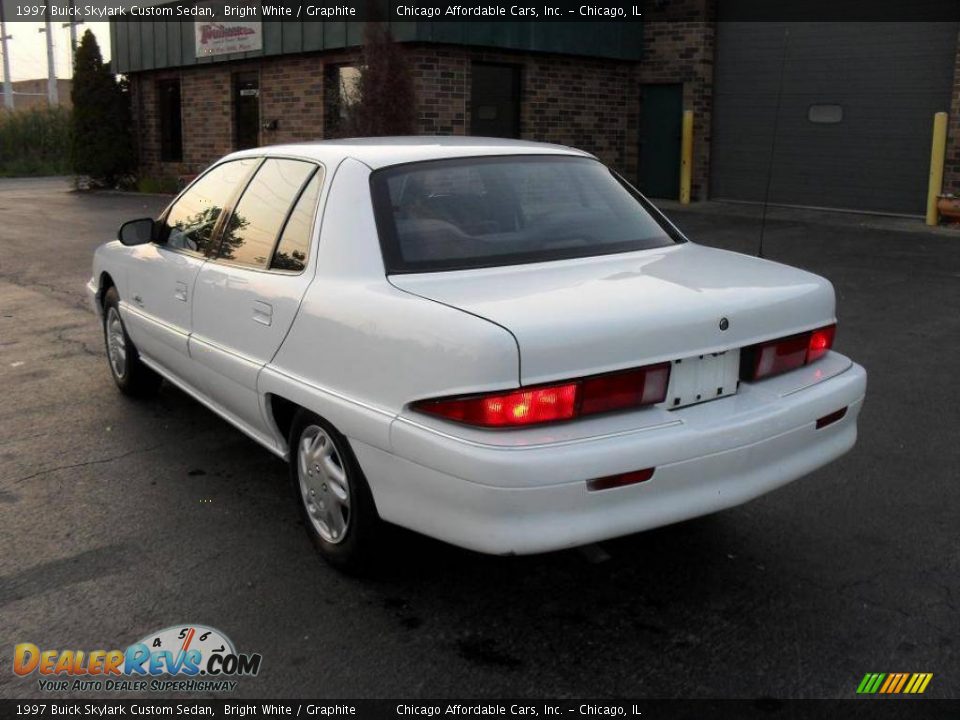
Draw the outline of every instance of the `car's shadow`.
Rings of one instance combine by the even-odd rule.
[[[582,548],[529,556],[498,557],[471,552],[393,526],[387,530],[379,563],[363,576],[347,576],[331,569],[314,552],[298,515],[284,463],[179,392],[166,385],[161,392],[159,413],[215,434],[229,449],[210,452],[202,466],[207,478],[185,478],[182,483],[205,479],[231,495],[232,513],[256,518],[252,525],[219,527],[217,541],[239,548],[246,558],[216,555],[220,574],[257,572],[246,584],[282,598],[281,612],[309,637],[323,636],[328,611],[338,618],[346,633],[363,634],[362,627],[375,627],[393,642],[411,642],[415,638],[442,653],[452,654],[465,667],[490,672],[540,673],[539,664],[572,670],[603,664],[611,659],[642,664],[671,655],[679,663],[730,636],[760,652],[766,640],[759,632],[764,623],[782,622],[783,579],[763,572],[761,551],[738,523],[736,512],[715,515]],[[246,610],[240,599],[229,599],[223,607],[236,609],[238,623]],[[227,462],[231,470],[220,477],[209,477],[217,462]],[[664,692],[682,692],[690,679],[662,686]],[[584,679],[579,691],[587,695],[594,686]],[[310,657],[302,656],[303,673],[309,672]],[[602,683],[596,687],[598,693],[614,692]],[[272,618],[261,621],[272,628]]]

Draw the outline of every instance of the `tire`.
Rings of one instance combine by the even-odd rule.
[[[350,574],[361,574],[375,568],[379,539],[383,530],[383,523],[378,514],[369,487],[346,438],[325,420],[301,408],[294,417],[288,440],[290,450],[289,471],[293,493],[306,529],[318,553],[332,566]]]
[[[103,308],[103,324],[105,345],[110,372],[117,386],[123,394],[135,397],[147,397],[155,394],[163,379],[141,362],[137,349],[127,334],[119,309],[119,295],[114,287],[110,287],[104,295]]]

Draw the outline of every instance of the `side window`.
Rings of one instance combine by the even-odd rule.
[[[313,227],[314,216],[323,179],[323,170],[319,169],[301,195],[288,220],[270,265],[272,269],[300,272],[305,268]]]
[[[235,192],[259,160],[251,158],[225,163],[206,173],[178,199],[166,217],[167,246],[208,255],[212,250],[213,232],[220,214]]]
[[[224,229],[218,258],[257,268],[266,268],[270,260],[278,234],[298,193],[317,166],[303,161],[280,159],[268,159],[263,164],[244,191]]]

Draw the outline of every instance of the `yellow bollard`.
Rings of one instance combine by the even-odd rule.
[[[946,112],[937,112],[934,117],[928,190],[926,214],[926,224],[933,227],[939,223],[939,214],[937,208],[938,197],[942,188],[946,142],[948,116]]]
[[[690,203],[691,197],[693,151],[693,123],[694,115],[692,110],[683,110],[680,179],[680,202],[685,205]]]

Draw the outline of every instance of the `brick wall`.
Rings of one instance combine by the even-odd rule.
[[[469,135],[470,63],[468,52],[461,49],[438,48],[434,47],[407,47],[407,59],[413,75],[418,106],[417,115],[417,130],[421,135]]]
[[[260,141],[263,145],[321,139],[324,133],[324,62],[348,62],[355,57],[341,54],[327,56],[307,55],[233,64],[215,64],[189,69],[131,74],[130,79],[141,174],[156,177],[172,177],[195,173],[234,149],[234,125],[232,95],[233,74],[260,71],[260,124],[276,121],[276,130],[260,130]],[[183,162],[162,162],[160,158],[160,127],[156,89],[157,81],[179,77],[181,84],[181,112],[183,132]]]
[[[948,131],[943,192],[960,195],[960,37],[958,37],[957,53],[955,59],[952,98],[948,123]]]
[[[694,156],[692,172],[692,198],[707,199],[709,191],[709,167],[712,118],[711,117],[715,45],[715,0],[671,0],[664,10],[648,12],[644,24],[644,57],[638,69],[638,82],[643,83],[683,83],[683,108],[694,112]]]
[[[521,107],[520,130],[522,139],[551,142],[574,146],[589,151],[630,176],[636,173],[635,164],[631,165],[631,145],[635,145],[636,135],[629,130],[636,121],[636,84],[633,79],[635,64],[631,63],[551,55],[484,51],[466,48],[411,47],[409,52],[418,98],[418,131],[424,134],[470,134],[471,100],[471,66],[473,62],[490,62],[519,65],[521,80]]]
[[[634,179],[638,170],[636,166],[638,87],[635,78],[635,64],[592,59],[551,56],[533,56],[526,64],[522,73],[521,131],[524,138],[573,146],[591,152],[629,178]]]
[[[712,91],[713,25],[697,22],[646,23],[646,53],[643,63],[556,55],[487,50],[454,46],[404,45],[413,72],[418,101],[417,121],[420,134],[470,134],[471,63],[488,62],[515,64],[521,67],[521,138],[577,146],[594,154],[632,180],[637,177],[641,82],[683,82],[685,106],[696,111],[695,133],[694,197],[705,197],[709,146],[709,105]],[[233,148],[232,73],[260,70],[261,122],[277,121],[277,130],[261,130],[261,143],[267,144],[323,138],[325,122],[325,67],[357,61],[358,51],[281,57],[234,64],[214,64],[174,71],[131,74],[142,174],[167,177],[196,172]],[[157,116],[156,81],[170,77],[180,77],[183,126],[183,163],[160,162],[159,120]],[[686,0],[703,4],[710,0]]]
[[[227,67],[212,67],[205,72],[193,70],[181,74],[181,99],[183,123],[183,157],[186,164],[206,166],[212,160],[231,151],[233,146],[232,102],[231,72]],[[250,71],[252,67],[238,66],[235,71]],[[159,128],[156,124],[154,135],[159,136]],[[193,167],[194,172],[201,168]]]

